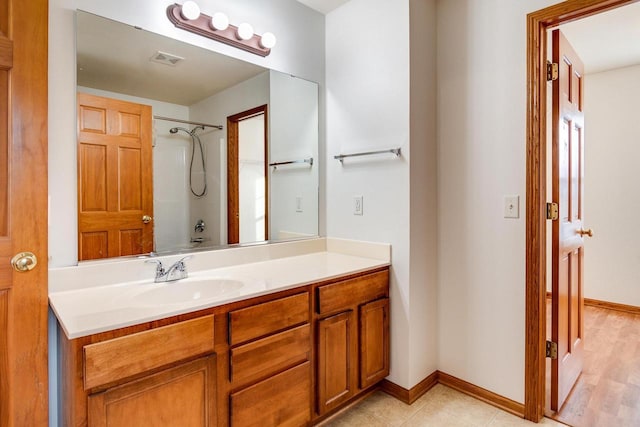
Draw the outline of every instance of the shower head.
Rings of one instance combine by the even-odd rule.
[[[175,128],[172,128],[169,130],[171,134],[174,134],[178,132],[178,128],[177,127],[173,127]]]
[[[175,134],[179,131],[183,131],[192,136],[194,136],[196,131],[199,129],[205,130],[205,127],[201,125],[195,127],[191,130],[181,127],[175,127],[170,129],[169,131],[171,134]]]

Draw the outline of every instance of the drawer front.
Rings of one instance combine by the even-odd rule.
[[[277,332],[309,321],[309,293],[304,293],[260,304],[250,307],[230,312],[229,315],[230,345],[234,345]]]
[[[317,288],[317,311],[321,315],[345,310],[357,305],[383,297],[388,296],[389,280],[389,274],[388,270],[382,271],[351,279],[327,285],[321,286]]]
[[[304,363],[240,391],[230,395],[231,425],[239,427],[263,427],[267,426],[296,427],[307,425],[311,419],[310,396],[311,385],[310,376],[310,361]]]
[[[214,316],[212,315],[129,335],[85,346],[84,351],[84,386],[85,390],[113,382],[188,358],[213,352],[214,344]]]
[[[231,349],[231,379],[234,387],[239,386],[261,379],[292,366],[308,360],[311,348],[310,333],[310,325],[307,324]]]

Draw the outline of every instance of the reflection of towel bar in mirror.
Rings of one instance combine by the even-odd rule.
[[[311,167],[313,164],[313,157],[312,157],[304,159],[280,162],[269,163],[269,167],[273,167],[274,171],[276,170],[278,166],[294,164],[306,163],[310,165]]]
[[[401,154],[401,148],[400,147],[396,148],[375,151],[363,152],[349,154],[345,154],[335,155],[334,158],[338,160],[342,163],[344,159],[350,157],[365,156],[379,154],[389,153],[394,154],[398,158]]]
[[[154,115],[153,118],[158,120],[169,121],[179,123],[190,124],[198,126],[201,126],[215,128],[219,130],[220,130],[224,129],[222,125],[214,125],[205,123],[190,121],[188,120],[178,119]]]

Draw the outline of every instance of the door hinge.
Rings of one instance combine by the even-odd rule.
[[[558,344],[554,342],[550,341],[546,341],[546,357],[549,358],[553,359],[557,359],[558,348]]]
[[[547,62],[547,81],[553,81],[558,79],[559,75],[559,67],[558,63],[555,63]]]
[[[547,203],[546,206],[546,218],[549,220],[558,220],[559,212],[559,208],[557,203],[553,202],[551,203]]]

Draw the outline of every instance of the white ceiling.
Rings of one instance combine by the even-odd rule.
[[[561,30],[565,35],[582,60],[585,66],[585,74],[594,73],[617,68],[640,64],[640,2],[639,2],[566,24],[561,25]]]
[[[77,81],[78,85],[188,106],[267,70],[262,67],[232,58],[201,48],[87,13],[78,11],[77,20]],[[156,63],[149,60],[158,51],[185,58],[175,66]]]
[[[307,6],[324,14],[326,14],[339,7],[345,3],[346,3],[350,0],[296,0]]]

